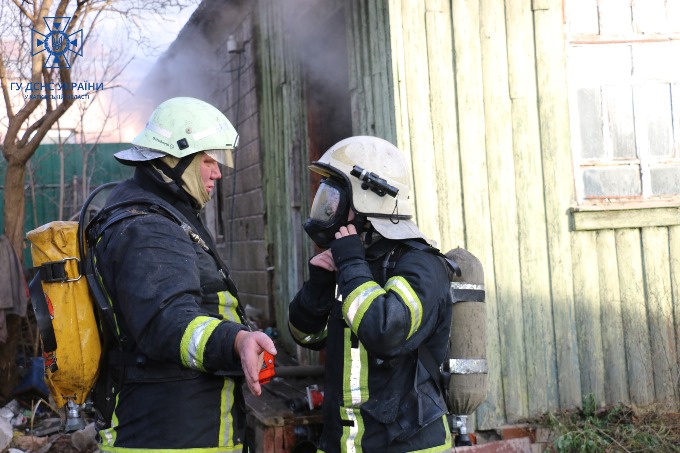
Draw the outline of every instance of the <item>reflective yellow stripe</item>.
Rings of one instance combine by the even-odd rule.
[[[219,313],[223,315],[225,319],[234,322],[240,323],[241,321],[237,311],[238,301],[230,292],[226,291],[222,291],[217,294],[219,299],[219,307],[218,309]]]
[[[111,427],[107,429],[98,431],[102,440],[100,446],[100,450],[104,450],[104,447],[116,448],[114,447],[117,437],[117,432],[116,428],[119,426],[119,421],[115,410],[117,407],[120,392],[116,394],[116,401],[113,412],[111,422]]]
[[[115,453],[181,453],[241,453],[244,446],[240,444],[233,447],[224,447],[198,448],[168,449],[161,449],[151,448],[147,449],[141,448],[131,448],[117,447],[101,446],[99,451],[105,451]]]
[[[342,309],[344,318],[354,332],[357,332],[363,316],[370,306],[371,302],[378,296],[385,294],[384,289],[372,280],[361,285],[351,292],[343,303]]]
[[[316,334],[308,334],[301,331],[296,328],[289,321],[289,327],[292,335],[299,343],[304,344],[310,344],[317,343],[323,340],[327,337],[327,329],[326,327],[320,332]]]
[[[395,292],[402,300],[409,309],[411,317],[411,325],[407,339],[411,337],[417,330],[420,326],[422,319],[422,305],[417,295],[410,285],[403,277],[395,276],[388,280],[385,286],[385,290]]]
[[[205,371],[203,364],[203,355],[205,351],[205,346],[212,333],[221,321],[211,317],[203,316],[198,316],[188,326],[182,338],[180,346],[182,362],[184,366],[201,371]]]
[[[443,444],[435,447],[431,447],[424,449],[411,451],[410,453],[450,453],[452,450],[452,439],[450,429],[449,431],[446,415],[444,415],[441,420],[443,424],[446,435],[445,440]]]
[[[234,404],[234,395],[235,383],[232,379],[226,378],[222,389],[220,408],[220,426],[219,437],[221,444],[229,448],[236,448],[233,443],[234,439],[234,423],[231,410]],[[241,321],[237,311],[238,301],[229,291],[222,291],[217,294],[219,300],[218,311],[225,319],[233,322],[240,323]],[[228,452],[233,450],[224,450]]]

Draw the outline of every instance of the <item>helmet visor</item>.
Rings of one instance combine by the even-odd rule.
[[[334,181],[327,179],[323,179],[320,184],[311,207],[309,218],[317,222],[321,225],[329,225],[333,224],[339,215],[347,215],[347,199],[346,192]]]
[[[231,168],[234,168],[233,161],[232,149],[214,149],[212,150],[206,150],[205,153],[220,164],[224,165]]]

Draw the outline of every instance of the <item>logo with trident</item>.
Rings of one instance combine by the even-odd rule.
[[[32,28],[32,56],[44,51],[49,54],[44,63],[44,68],[69,68],[71,67],[67,57],[67,52],[71,52],[76,55],[82,56],[82,51],[81,47],[82,43],[83,30],[81,29],[68,35],[65,32],[72,17],[43,17],[47,27],[48,33],[44,35]]]

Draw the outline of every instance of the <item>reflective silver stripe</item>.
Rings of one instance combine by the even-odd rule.
[[[209,319],[196,326],[193,330],[191,336],[187,350],[187,361],[189,366],[198,369],[202,369],[202,360],[200,363],[198,359],[199,350],[203,336],[213,320]]]
[[[477,284],[457,282],[452,282],[450,286],[451,301],[454,303],[461,302],[485,302],[485,292],[483,284]]]
[[[485,288],[483,284],[475,284],[460,282],[451,282],[451,287],[455,289],[476,290],[484,290]]]
[[[352,405],[358,405],[363,403],[362,395],[361,376],[362,363],[361,362],[361,348],[350,348],[350,359],[351,363],[349,383]]]
[[[352,426],[347,427],[349,432],[347,438],[345,445],[346,447],[345,451],[348,453],[356,453],[356,439],[359,433],[359,428],[356,416],[354,413],[354,409],[349,407],[344,408],[347,416],[347,419],[353,422]]]
[[[373,282],[368,282],[355,289],[355,291],[359,290],[358,294],[351,293],[343,305],[343,311],[347,321],[355,332],[357,331],[363,315],[372,301],[378,296],[385,293],[385,292],[380,286]]]
[[[206,137],[225,130],[229,129],[231,125],[228,123],[221,123],[217,125],[204,130],[199,132],[194,133],[193,136],[194,140],[199,141]]]
[[[315,343],[320,341],[326,338],[327,334],[327,326],[320,332],[316,334],[308,334],[303,332],[299,330],[289,322],[289,327],[293,337],[301,343],[306,344]]]
[[[146,126],[146,130],[147,129],[169,139],[172,137],[172,132],[159,126],[158,125],[151,122],[148,122]]]
[[[488,372],[487,359],[449,359],[448,364],[448,371],[453,374],[487,374]]]

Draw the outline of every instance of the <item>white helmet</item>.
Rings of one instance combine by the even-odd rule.
[[[413,211],[409,198],[410,186],[409,169],[405,158],[398,148],[386,140],[371,136],[355,136],[340,141],[327,150],[319,160],[312,163],[309,169],[324,176],[339,178],[345,182],[350,192],[351,207],[357,214],[365,216],[382,236],[391,239],[421,238],[431,243],[419,230],[416,224],[412,221]]]
[[[232,151],[236,145],[238,138],[237,132],[223,113],[213,106],[201,100],[188,97],[176,97],[163,102],[153,111],[143,131],[132,141],[133,147],[116,153],[115,157],[124,164],[133,165],[138,162],[151,160],[168,155],[180,158],[200,152],[205,152],[222,164],[233,168]]]

